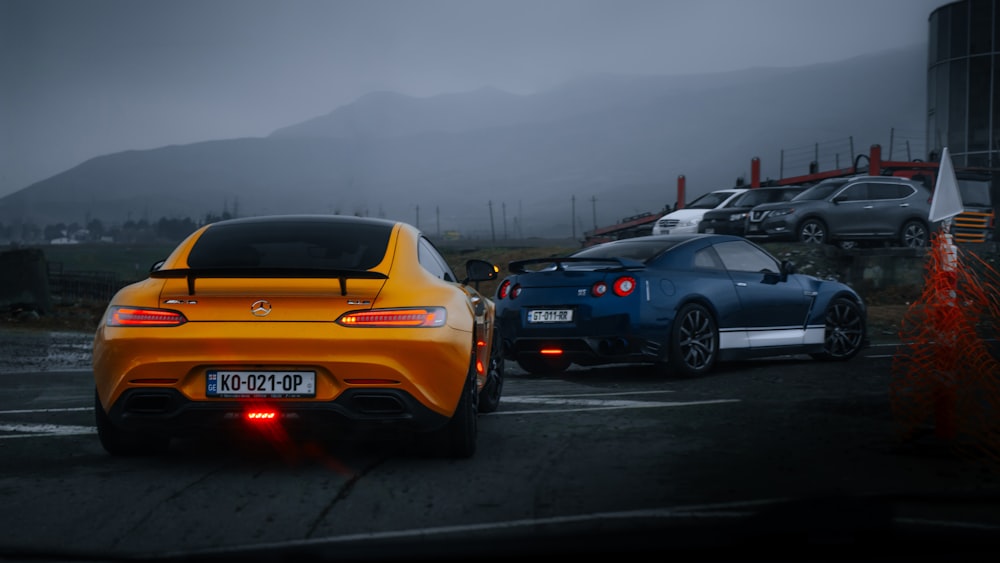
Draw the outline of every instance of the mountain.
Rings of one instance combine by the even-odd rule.
[[[766,178],[803,174],[819,145],[822,169],[845,166],[875,143],[888,147],[892,130],[919,131],[921,146],[926,112],[926,52],[922,45],[832,63],[793,68],[760,68],[728,73],[679,76],[588,76],[535,95],[516,95],[489,88],[466,93],[414,98],[388,92],[375,92],[317,118],[278,129],[266,138],[232,139],[117,153],[95,158],[0,199],[0,223],[28,221],[41,225],[98,218],[108,225],[138,218],[198,218],[238,206],[239,215],[321,212],[386,216],[416,223],[429,232],[454,229],[471,236],[579,236],[596,223],[603,226],[639,212],[656,211],[675,201],[677,176],[685,175],[688,201],[708,190],[732,186],[738,177],[748,177],[751,158],[760,157]]]

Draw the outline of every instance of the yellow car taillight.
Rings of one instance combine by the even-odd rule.
[[[186,316],[177,311],[165,309],[120,307],[115,307],[108,311],[106,322],[107,326],[128,327],[165,327],[178,326],[187,322]]]
[[[363,311],[357,311],[346,313],[337,319],[337,323],[343,326],[356,327],[380,327],[384,328],[403,327],[439,327],[444,325],[447,319],[447,311],[442,307],[430,307],[426,308],[388,309],[379,309]]]

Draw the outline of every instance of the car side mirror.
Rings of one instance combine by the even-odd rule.
[[[466,279],[461,282],[465,285],[471,282],[475,282],[477,290],[479,282],[495,280],[499,274],[499,267],[487,261],[478,259],[470,259],[465,264],[467,275]]]
[[[794,274],[796,271],[795,267],[793,263],[787,260],[783,260],[780,265],[781,281],[787,281],[789,275]]]

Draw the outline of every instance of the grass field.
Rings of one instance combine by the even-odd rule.
[[[152,264],[168,255],[173,245],[120,245],[96,244],[92,245],[54,245],[42,247],[51,268],[58,271],[114,272],[123,283],[144,278]],[[442,245],[442,252],[458,276],[465,276],[465,261],[471,258],[487,260],[499,266],[501,279],[506,275],[508,262],[518,259],[562,255],[575,251],[580,246],[572,246],[570,241],[561,241],[557,244],[547,244],[543,241],[523,246],[508,246],[497,244]],[[94,330],[107,303],[79,301],[58,302],[51,313],[41,318],[20,318],[15,315],[0,315],[0,324],[46,329]],[[864,296],[870,303],[870,333],[888,336],[895,334],[908,307],[912,292],[894,293],[891,288],[879,295]],[[492,297],[499,281],[480,283],[480,292]],[[830,265],[813,264],[817,274],[822,275]]]
[[[120,280],[127,281],[142,279],[156,261],[166,258],[175,245],[168,244],[124,245],[102,244],[72,244],[70,245],[49,245],[38,247],[42,249],[50,266],[50,271],[114,272]]]

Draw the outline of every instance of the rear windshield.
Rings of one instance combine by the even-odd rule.
[[[733,207],[752,207],[760,204],[773,202],[786,201],[801,191],[799,188],[789,189],[778,189],[756,188],[744,193],[733,202]]]
[[[385,254],[392,228],[391,224],[378,224],[300,219],[296,220],[221,224],[209,227],[195,243],[188,257],[188,265],[192,268],[283,268],[368,270],[381,262]]]
[[[720,205],[728,198],[734,194],[730,191],[728,192],[709,192],[696,199],[691,203],[685,206],[686,209],[715,209]]]
[[[629,240],[591,247],[571,254],[572,257],[587,258],[626,258],[645,262],[679,243],[675,240],[651,240],[644,238],[638,238],[634,240]]]

